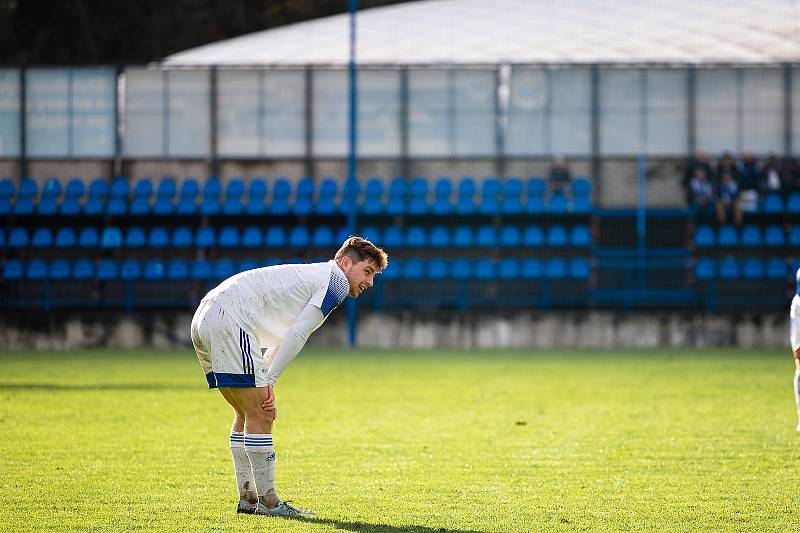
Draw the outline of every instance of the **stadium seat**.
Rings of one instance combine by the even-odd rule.
[[[122,233],[119,227],[111,226],[103,229],[100,240],[100,244],[101,248],[108,249],[120,248],[123,242]]]
[[[565,260],[557,257],[548,259],[545,264],[545,274],[548,279],[561,279],[567,277],[567,266]]]
[[[175,260],[169,261],[167,265],[166,278],[169,280],[184,280],[189,278],[189,264],[184,260]]]
[[[238,247],[240,242],[240,237],[238,229],[236,226],[228,225],[220,229],[218,241],[218,245],[223,248],[231,248]]]
[[[51,262],[48,268],[48,277],[53,280],[65,280],[71,278],[71,272],[70,263],[67,261],[62,259],[58,259]]]
[[[580,177],[575,179],[572,185],[573,201],[573,213],[587,213],[591,212],[592,208],[590,196],[592,187],[590,181],[584,177]]]
[[[321,181],[319,192],[319,197],[315,206],[315,212],[322,215],[333,215],[336,211],[336,197],[338,193],[338,186],[336,181],[330,177],[326,177]]]
[[[331,247],[334,243],[334,234],[332,228],[326,225],[322,225],[315,228],[312,234],[312,245],[316,247]]]
[[[0,199],[10,201],[14,197],[16,188],[14,181],[11,177],[3,177],[0,181]]]
[[[500,185],[498,179],[495,177],[485,177],[481,186],[481,198],[478,208],[478,212],[482,214],[491,215],[496,214],[500,212],[500,205],[499,201]]]
[[[446,260],[442,259],[431,259],[428,264],[428,277],[432,279],[436,279],[440,280],[448,278],[449,273],[449,264]]]
[[[28,231],[24,228],[16,227],[10,230],[8,240],[8,246],[11,248],[25,248],[29,246],[30,242]]]
[[[116,261],[108,259],[104,259],[98,263],[96,271],[96,276],[98,280],[108,281],[117,279],[119,275],[119,267]]]
[[[416,177],[410,181],[409,192],[410,197],[408,203],[407,212],[412,215],[421,215],[427,213],[428,209],[427,194],[428,196],[428,183],[426,177]]]
[[[57,232],[55,238],[55,244],[56,248],[71,248],[75,246],[77,242],[76,232],[71,227],[61,227]]]
[[[79,280],[87,280],[95,278],[95,264],[90,260],[86,259],[82,259],[75,262],[72,271],[72,278]]]
[[[128,198],[130,194],[130,187],[127,179],[123,177],[116,177],[112,182],[109,189],[109,197],[106,204],[105,213],[110,216],[117,216],[126,214],[128,209]]]
[[[726,257],[720,261],[719,268],[719,277],[722,279],[738,279],[740,275],[740,269],[739,262],[734,258],[730,257]]]
[[[39,259],[35,259],[28,262],[26,266],[26,278],[34,280],[42,280],[47,278],[48,272],[47,263],[43,260]]]
[[[513,258],[507,257],[500,260],[498,264],[498,278],[506,280],[511,280],[520,277],[520,265],[519,261]]]
[[[195,247],[200,248],[208,248],[216,246],[216,233],[214,228],[205,226],[198,229],[195,235]]]
[[[777,247],[784,246],[785,242],[785,237],[783,229],[777,225],[771,225],[766,228],[764,239],[764,245],[771,247]]]
[[[491,258],[478,258],[474,263],[472,274],[476,278],[482,280],[488,280],[495,279],[496,275],[495,268],[495,263]]]
[[[192,229],[187,226],[180,226],[175,229],[172,235],[172,246],[175,248],[188,248],[192,246],[193,234]]]
[[[237,177],[230,180],[226,187],[225,199],[222,210],[222,214],[229,216],[241,215],[244,211],[243,198],[245,191],[245,186],[243,180]]]
[[[289,199],[291,192],[291,185],[287,178],[283,177],[276,179],[273,189],[272,201],[270,207],[270,213],[276,215],[287,215],[289,212]]]
[[[473,232],[471,227],[464,225],[460,225],[455,228],[453,238],[453,246],[461,248],[470,247],[474,245],[474,237]]]
[[[34,214],[34,200],[38,193],[38,185],[33,179],[25,177],[20,182],[14,207],[14,214],[26,216]]]
[[[295,248],[305,248],[309,245],[310,237],[308,230],[305,226],[297,225],[290,230],[288,237],[288,246]]]
[[[568,203],[567,199],[565,195],[561,193],[553,193],[549,199],[547,206],[547,212],[555,214],[562,214],[568,212]]]
[[[192,261],[190,268],[190,275],[192,279],[199,280],[209,280],[214,278],[213,267],[210,261],[201,259]]]
[[[787,267],[786,263],[782,258],[776,257],[772,257],[767,260],[766,265],[766,277],[772,279],[785,279],[787,276]]]
[[[434,188],[434,199],[431,206],[431,212],[436,215],[445,215],[450,213],[452,208],[451,202],[452,190],[452,181],[447,177],[439,177]]]
[[[427,238],[425,230],[422,226],[410,226],[406,232],[405,245],[414,248],[418,248],[423,247],[427,245]]]
[[[151,199],[153,195],[153,185],[152,180],[148,177],[140,177],[134,186],[130,208],[130,213],[133,215],[141,216],[149,214],[151,209]]]
[[[85,190],[83,181],[78,178],[71,178],[68,182],[65,188],[64,197],[59,208],[59,212],[61,215],[72,216],[79,214],[81,210],[81,201],[84,195]]]
[[[31,246],[35,248],[47,248],[53,246],[53,238],[51,230],[48,228],[40,227],[35,230],[31,238]]]
[[[295,214],[299,216],[304,216],[310,214],[314,207],[314,192],[315,188],[313,178],[307,176],[301,179],[297,185],[292,209]]]
[[[469,279],[472,275],[472,262],[465,258],[457,258],[451,262],[451,267],[452,277],[458,280],[465,280]]]
[[[407,185],[404,177],[397,177],[393,178],[389,185],[388,196],[384,210],[391,215],[402,215],[405,211],[405,200],[407,193]]]
[[[761,230],[757,226],[751,225],[745,225],[742,230],[741,241],[741,245],[745,247],[757,247],[762,245],[762,237]]]
[[[437,225],[432,228],[430,234],[430,246],[437,248],[446,248],[450,246],[450,238],[449,231],[447,227],[442,225]]]
[[[255,259],[245,259],[240,261],[237,267],[237,272],[242,272],[259,268],[260,265],[258,263]]]
[[[544,199],[546,188],[545,181],[538,177],[532,177],[527,184],[527,197],[525,205],[526,212],[534,214],[545,212],[545,206]]]
[[[480,247],[497,247],[497,231],[492,225],[481,225],[476,232],[476,244]]]
[[[499,244],[504,247],[516,247],[520,245],[522,241],[522,235],[520,229],[515,225],[506,225],[501,228],[499,238]]]
[[[145,232],[143,228],[139,226],[132,226],[126,231],[125,242],[125,247],[130,249],[143,248],[146,243],[146,237]]]
[[[62,188],[60,180],[57,178],[52,177],[47,179],[43,185],[38,205],[36,211],[38,215],[47,216],[51,216],[57,213],[58,209],[58,204],[62,194]]]
[[[751,257],[744,260],[742,267],[742,274],[745,279],[760,279],[764,277],[764,267],[763,263],[760,259]]]
[[[553,247],[565,247],[568,243],[568,238],[566,229],[563,225],[551,225],[547,230],[547,245]]]
[[[347,226],[343,226],[338,229],[335,239],[336,246],[344,242],[351,234],[350,230]]]
[[[21,260],[12,259],[11,260],[7,260],[3,266],[3,275],[4,279],[9,280],[17,280],[22,278],[24,273],[24,266]]]
[[[789,232],[788,239],[788,245],[793,247],[800,246],[800,225],[796,224],[791,227]]]
[[[762,210],[765,214],[782,214],[784,209],[783,200],[780,193],[767,193],[764,199]]]
[[[152,228],[149,235],[148,246],[152,248],[168,248],[170,241],[170,237],[168,229],[162,226],[157,226]]]
[[[591,268],[588,260],[583,257],[574,257],[569,264],[569,277],[575,279],[589,279]]]
[[[166,269],[163,261],[159,259],[151,259],[146,261],[144,265],[142,277],[146,280],[163,280],[166,276]]]
[[[384,245],[390,249],[402,247],[405,245],[404,236],[402,229],[397,226],[388,226],[383,233]]]
[[[352,212],[357,211],[359,206],[359,199],[361,191],[361,186],[359,180],[355,178],[348,178],[345,182],[342,189],[341,198],[339,204],[339,211],[345,214]]]
[[[474,178],[470,177],[462,177],[458,185],[458,194],[455,206],[455,212],[461,215],[466,215],[473,214],[475,210],[475,203],[474,199],[476,191],[476,186]]]
[[[261,229],[257,226],[247,226],[243,232],[241,246],[248,248],[253,248],[262,247],[264,238]]]
[[[544,234],[540,226],[535,225],[531,225],[526,227],[523,233],[523,245],[526,247],[541,247],[544,243]]]
[[[200,188],[197,179],[192,177],[187,177],[181,185],[178,199],[175,211],[176,215],[194,215],[197,211],[197,199],[200,193]]]
[[[248,215],[264,215],[267,211],[266,199],[267,191],[267,185],[265,179],[261,177],[251,179],[248,192],[248,200],[244,212]]]
[[[173,214],[175,207],[174,200],[177,190],[175,179],[170,177],[163,177],[158,185],[155,200],[152,209],[154,215],[164,216]]]
[[[82,248],[97,248],[100,244],[100,237],[97,233],[97,230],[94,228],[83,228],[78,235],[78,245]]]
[[[265,245],[268,247],[282,247],[286,245],[286,235],[283,227],[279,226],[272,226],[267,229],[265,240]]]
[[[543,273],[542,265],[540,260],[536,258],[527,258],[522,261],[522,265],[521,272],[523,278],[528,279],[538,279],[542,277]]]
[[[577,225],[572,228],[570,236],[570,242],[572,246],[580,247],[584,247],[591,246],[592,242],[591,235],[589,229],[586,225]]]
[[[423,261],[418,258],[410,258],[404,261],[403,277],[406,279],[410,279],[413,280],[418,279],[422,279],[425,274],[424,270],[425,270]]]
[[[373,225],[367,225],[358,230],[356,234],[366,239],[376,243],[381,241],[381,235],[380,231],[377,226]]]
[[[365,214],[377,214],[381,212],[383,204],[383,196],[384,188],[382,180],[376,177],[369,180],[366,185],[364,201],[361,205],[361,211]]]
[[[120,269],[120,275],[121,279],[128,281],[134,281],[140,279],[142,276],[142,268],[140,262],[135,260],[128,259],[122,262]]]
[[[719,229],[718,240],[718,245],[722,247],[734,247],[738,245],[738,237],[737,232],[735,227],[730,225],[724,225]]]
[[[702,225],[696,227],[694,234],[694,239],[696,247],[700,248],[703,247],[711,247],[715,245],[715,238],[713,230],[710,225]]]
[[[392,258],[389,262],[386,268],[382,272],[380,278],[382,280],[395,280],[400,278],[403,270],[404,265],[402,260],[398,259]]]
[[[800,213],[800,192],[792,192],[788,198],[786,207],[787,213],[795,215]]]
[[[204,183],[202,197],[199,210],[201,215],[206,216],[210,216],[219,214],[221,210],[220,203],[220,197],[222,188],[219,179],[216,177],[211,177]]]
[[[83,214],[91,216],[96,216],[104,214],[105,210],[105,203],[108,192],[108,185],[105,178],[100,177],[96,178],[89,184],[87,198],[86,202],[83,207]]]
[[[501,207],[502,214],[517,214],[521,213],[523,209],[521,196],[522,194],[522,183],[519,177],[509,177],[504,181],[502,193],[503,197]]]
[[[695,264],[695,278],[703,280],[710,280],[715,278],[716,272],[716,265],[714,260],[710,258],[699,258]]]

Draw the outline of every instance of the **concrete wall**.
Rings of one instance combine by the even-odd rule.
[[[459,317],[453,314],[425,315],[415,312],[384,314],[361,312],[358,327],[359,346],[371,348],[628,348],[670,347],[677,348],[787,346],[788,323],[785,315],[766,315],[716,316],[696,314],[628,314],[591,312],[562,312],[545,314],[528,312],[500,316],[479,315]],[[35,348],[40,349],[71,349],[91,347],[190,347],[189,330],[191,312],[156,312],[131,314],[95,311],[76,313],[59,313],[49,317],[6,314],[0,321],[0,345],[5,349]],[[344,312],[338,312],[310,338],[310,346],[346,346],[347,331]]]

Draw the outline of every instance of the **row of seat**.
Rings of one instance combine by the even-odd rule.
[[[120,262],[108,259],[96,261],[86,259],[73,262],[62,260],[47,261],[33,260],[26,262],[19,260],[8,260],[3,266],[3,279],[13,281],[24,279],[35,280],[99,280],[104,281],[119,280],[219,280],[250,269],[287,262],[275,259],[260,262],[250,259],[237,262],[229,259],[188,261],[151,259],[147,261],[125,260]],[[487,258],[472,260],[464,258],[450,259],[425,259],[411,258],[404,260],[393,259],[380,279],[454,279],[458,280],[473,279],[565,279],[587,279],[592,271],[587,258],[579,257],[574,259],[553,258],[544,260],[536,258],[521,259],[505,258],[497,261]]]
[[[795,263],[790,270],[783,258],[774,257],[764,260],[753,257],[742,259],[736,259],[732,257],[727,257],[717,261],[711,258],[699,258],[695,264],[695,277],[700,280],[725,279],[776,279],[786,280],[788,272],[796,272],[800,264]]]
[[[47,180],[42,189],[41,197],[37,197],[37,183],[28,178],[23,179],[16,196],[11,178],[0,181],[0,215],[56,215],[113,215],[188,215],[199,214],[203,215],[322,214],[330,214],[358,209],[366,214],[472,214],[568,212],[589,213],[592,208],[590,199],[591,185],[586,178],[578,178],[573,182],[571,200],[562,194],[547,195],[546,184],[541,178],[531,178],[525,185],[520,178],[509,178],[502,182],[495,178],[483,179],[479,195],[475,179],[463,178],[456,187],[449,178],[439,178],[431,192],[427,178],[416,178],[409,181],[399,177],[393,179],[387,189],[379,178],[370,179],[363,189],[359,180],[346,180],[340,191],[338,182],[331,178],[323,179],[317,191],[315,181],[310,178],[301,179],[294,190],[289,179],[279,178],[274,181],[271,198],[267,200],[268,185],[266,179],[254,178],[246,188],[244,180],[233,178],[226,184],[224,198],[222,185],[216,177],[208,180],[201,186],[195,178],[187,178],[178,189],[175,179],[163,178],[154,190],[152,179],[141,178],[131,190],[126,178],[116,178],[110,184],[103,178],[96,179],[86,188],[80,179],[71,179],[63,189],[57,177]]]
[[[325,224],[310,230],[304,226],[294,226],[288,229],[281,226],[273,226],[264,230],[257,226],[248,226],[242,230],[229,224],[217,230],[212,227],[192,228],[188,226],[180,226],[172,230],[160,225],[147,230],[139,226],[133,226],[125,230],[113,225],[103,228],[85,227],[78,231],[70,227],[63,227],[54,232],[48,227],[37,228],[31,234],[23,227],[12,228],[7,234],[0,228],[0,248],[70,248],[76,246],[86,248],[150,248],[227,247],[304,247],[308,246],[331,247],[341,243],[350,235],[346,228],[335,229]],[[374,242],[391,249],[405,247],[488,247],[541,246],[564,247],[568,246],[585,247],[591,245],[592,239],[588,226],[580,224],[569,228],[557,223],[546,228],[536,225],[523,227],[509,225],[498,228],[486,225],[475,228],[461,224],[452,229],[440,224],[429,229],[422,226],[411,226],[407,229],[391,226],[382,231],[374,226],[363,227],[358,233]]]
[[[768,225],[763,232],[757,225],[745,225],[740,233],[734,225],[721,225],[717,232],[709,225],[700,225],[695,230],[694,237],[695,245],[700,248],[719,246],[724,247],[734,247],[738,246],[749,247],[755,247],[766,246],[770,247],[791,246],[800,246],[800,225],[793,225],[787,234],[781,225]]]

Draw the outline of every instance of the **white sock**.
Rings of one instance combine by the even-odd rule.
[[[275,456],[271,434],[245,434],[245,438],[244,443],[247,456],[249,458],[256,487],[259,498],[275,493]]]
[[[798,424],[800,427],[800,371],[796,369],[794,377],[793,385],[796,403],[798,414]]]
[[[247,499],[248,492],[255,494],[256,488],[250,462],[245,449],[244,434],[239,432],[231,432],[230,437],[230,447],[234,465],[237,487],[240,499]]]

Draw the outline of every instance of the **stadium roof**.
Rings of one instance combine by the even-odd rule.
[[[773,63],[800,60],[800,0],[427,0],[359,11],[357,57],[358,64],[622,63]],[[163,64],[175,66],[221,65],[263,65],[346,64],[348,60],[348,14],[342,14],[254,33],[177,53],[166,58]]]

